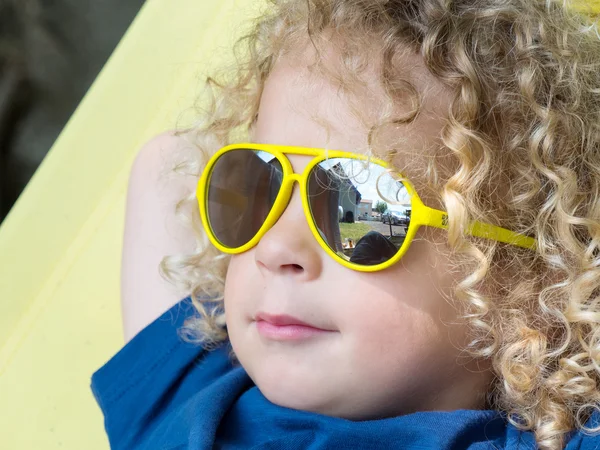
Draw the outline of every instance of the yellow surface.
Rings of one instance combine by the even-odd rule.
[[[572,4],[575,9],[580,11],[584,13],[588,13],[594,15],[600,14],[600,0],[572,0]]]
[[[103,418],[89,388],[90,375],[123,346],[120,311],[119,278],[126,186],[130,166],[137,151],[144,142],[161,131],[174,128],[181,113],[189,108],[197,91],[199,75],[227,56],[232,40],[240,31],[239,24],[256,13],[259,5],[255,0],[148,0],[10,213],[0,227],[0,449],[108,449],[108,443],[103,427]]]

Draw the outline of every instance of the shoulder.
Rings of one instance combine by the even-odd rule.
[[[205,405],[223,402],[223,389],[230,394],[230,398],[236,398],[232,391],[245,386],[243,374],[232,366],[229,356],[230,346],[226,344],[207,352],[202,346],[183,340],[179,330],[187,318],[196,314],[190,298],[186,297],[141,330],[99,369],[93,373],[91,380],[91,390],[104,416],[105,428],[112,450],[130,449],[184,448],[192,428]]]
[[[577,429],[572,439],[568,443],[565,450],[596,450],[600,448],[600,412],[597,408],[591,415],[585,424],[585,429]]]
[[[180,224],[175,215],[175,207],[178,201],[195,191],[196,181],[193,177],[173,176],[169,173],[173,158],[191,149],[186,140],[170,131],[154,137],[144,144],[136,155],[130,170],[127,190],[122,254],[121,277],[121,302],[124,334],[126,343],[146,326],[179,301],[181,297],[169,283],[160,276],[159,264],[164,256],[194,251],[195,239],[191,230]]]

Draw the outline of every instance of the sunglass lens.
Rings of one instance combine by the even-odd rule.
[[[207,215],[212,231],[219,242],[227,248],[238,248],[248,243],[257,233],[265,221],[280,191],[283,177],[283,170],[278,158],[267,152],[244,149],[228,151],[217,160],[212,169],[208,184],[208,194]]]
[[[409,192],[403,182],[396,179],[383,166],[363,160],[344,158],[330,158],[316,165],[311,171],[307,188],[310,208],[314,222],[320,234],[329,247],[341,257],[350,262],[367,266],[377,265],[388,261],[401,249],[410,226],[411,208]]]

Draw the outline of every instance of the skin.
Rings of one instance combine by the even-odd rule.
[[[445,231],[421,228],[405,257],[391,268],[375,273],[362,273],[345,268],[329,257],[310,233],[297,185],[288,206],[278,221],[253,249],[232,257],[226,278],[225,306],[229,337],[237,358],[266,398],[277,405],[355,420],[367,420],[430,410],[476,409],[484,407],[483,396],[491,380],[489,371],[480,369],[481,362],[471,360],[466,364],[457,361],[467,340],[467,329],[448,299],[456,276],[448,270],[448,261],[442,250],[445,238]],[[307,65],[314,54],[308,45],[301,53],[278,60],[265,85],[252,138],[253,142],[339,149],[359,153],[367,147],[368,127],[350,112],[347,102],[338,95],[336,86],[323,79],[316,79],[309,85],[297,81],[306,78]],[[415,123],[396,132],[412,151],[428,151],[438,141],[444,119],[432,112],[447,109],[450,98],[413,56],[405,56],[407,65],[421,74],[415,78],[417,85],[428,86],[423,112]],[[258,331],[255,319],[259,311],[275,314],[288,314],[329,332],[303,340],[279,341],[264,337]],[[374,86],[369,99],[357,97],[368,113],[382,97]],[[295,171],[300,173],[310,159],[302,156],[289,156]],[[331,127],[329,137],[319,122],[327,121]],[[419,173],[410,173],[411,180],[418,181]],[[335,67],[335,54],[329,54],[331,65]],[[395,164],[403,164],[401,155],[395,158]],[[369,79],[377,79],[372,71]]]

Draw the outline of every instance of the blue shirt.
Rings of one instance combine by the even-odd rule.
[[[225,344],[212,352],[182,341],[176,332],[186,318],[195,312],[188,296],[141,331],[104,365],[92,375],[91,388],[105,418],[105,427],[112,449],[159,449],[164,450],[225,448],[230,449],[312,450],[323,449],[351,449],[386,450],[394,448],[423,450],[535,449],[533,433],[520,431],[505,422],[498,412],[490,410],[461,410],[449,412],[423,412],[385,419],[368,421],[354,421],[280,407],[268,401],[261,393],[241,367],[232,364],[228,355],[230,348]],[[588,450],[600,448],[600,436],[589,436],[577,431],[567,444],[567,450]],[[599,416],[596,412],[590,420],[597,424]]]

